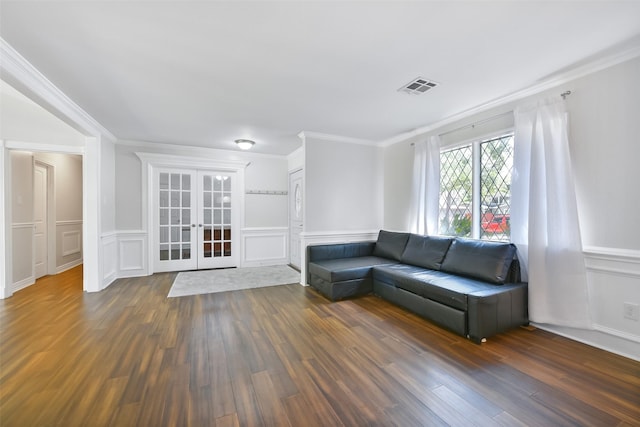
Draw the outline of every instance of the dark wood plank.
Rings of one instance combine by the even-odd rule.
[[[102,292],[82,293],[82,267],[54,276],[48,276],[0,303],[0,426],[90,425],[95,426],[284,426],[421,425],[546,426],[640,426],[640,363],[542,331],[521,328],[495,337],[479,346],[374,296],[331,303],[309,288],[294,285],[167,299],[175,273],[119,280]]]

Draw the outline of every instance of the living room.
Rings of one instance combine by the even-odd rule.
[[[162,134],[160,124],[148,134],[115,132],[98,117],[112,118],[111,113],[87,109],[43,69],[63,67],[46,54],[48,47],[41,43],[32,53],[29,45],[45,37],[16,29],[18,22],[46,21],[45,13],[2,1],[2,128],[0,132],[2,170],[8,170],[14,152],[54,152],[83,157],[83,203],[82,222],[83,287],[90,294],[108,289],[121,278],[144,277],[155,272],[151,236],[151,184],[146,164],[162,165],[170,157],[177,166],[196,168],[204,162],[236,167],[242,179],[243,210],[238,226],[244,250],[239,254],[239,267],[289,263],[289,174],[295,170],[304,170],[304,230],[301,236],[301,283],[305,284],[304,249],[307,245],[333,242],[375,240],[380,229],[410,232],[415,144],[430,136],[440,136],[442,147],[453,148],[514,128],[514,109],[569,92],[563,101],[569,117],[568,130],[579,221],[588,286],[591,329],[538,323],[536,327],[637,361],[640,354],[639,321],[625,316],[625,307],[640,305],[640,232],[634,226],[640,202],[634,183],[640,180],[635,161],[640,155],[637,118],[640,111],[640,48],[637,25],[620,18],[614,7],[638,8],[636,3],[597,4],[583,22],[568,15],[551,22],[566,25],[571,39],[603,40],[597,49],[583,47],[580,53],[559,49],[548,52],[560,66],[512,84],[510,91],[482,92],[483,100],[435,114],[432,120],[424,119],[432,107],[419,103],[447,87],[447,79],[422,68],[413,70],[390,91],[423,73],[441,85],[420,96],[392,93],[423,111],[410,127],[405,122],[401,131],[381,137],[371,137],[373,130],[353,135],[336,131],[347,126],[308,127],[303,121],[285,137],[279,129],[271,129],[272,139],[258,139],[252,151],[237,151],[233,139],[251,135],[229,135],[224,146],[208,146],[198,143],[188,144],[187,131],[180,135]],[[0,233],[0,257],[5,263],[0,283],[0,297],[9,299],[20,291],[12,285],[25,278],[10,275],[24,259],[11,243],[11,223],[5,213],[16,200],[9,197],[10,177],[3,175],[1,210],[5,227]],[[109,92],[136,117],[140,110],[122,100],[126,89],[104,86],[101,97]],[[585,28],[598,13],[611,13],[622,21]],[[187,104],[176,105],[176,117],[201,116]],[[511,70],[502,63],[494,65],[506,80]],[[277,109],[277,96],[269,111],[263,111],[266,122]],[[127,81],[126,70],[120,70],[110,76]],[[55,18],[51,15],[52,26],[66,21],[70,16]],[[539,50],[530,55],[534,63],[545,55]],[[375,120],[357,123],[361,128],[374,127]],[[339,74],[339,68],[326,67],[326,75]],[[612,27],[621,27],[620,32],[607,39]],[[304,32],[304,21],[290,30]],[[50,11],[65,9],[51,1]],[[315,116],[322,115],[322,109],[308,108]],[[85,76],[84,88],[90,87],[91,78]],[[379,106],[389,118],[395,113]],[[458,62],[470,72],[474,66]],[[30,254],[32,246],[19,249]],[[557,59],[572,54],[572,60]],[[306,100],[300,95],[298,100],[302,106]],[[155,100],[152,90],[145,94]],[[171,99],[173,91],[162,94]],[[252,123],[257,130],[264,124]],[[317,30],[312,22],[308,31]],[[137,116],[141,123],[149,118]],[[100,106],[99,96],[92,101]]]

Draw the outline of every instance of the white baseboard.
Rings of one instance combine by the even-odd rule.
[[[12,288],[11,293],[12,294],[16,292],[34,284],[36,280],[34,276],[30,276],[26,278],[12,284]]]
[[[83,260],[81,257],[80,259],[74,260],[65,264],[56,267],[56,274],[59,274],[82,264],[83,264]]]

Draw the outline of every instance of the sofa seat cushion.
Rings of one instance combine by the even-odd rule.
[[[399,288],[463,311],[467,311],[467,295],[493,290],[497,287],[486,282],[450,274],[445,272],[425,269],[413,266],[398,264],[399,265],[376,266],[374,270],[374,280],[393,285]]]
[[[398,263],[397,261],[373,256],[367,256],[363,257],[344,258],[324,260],[308,263],[309,273],[317,276],[328,282],[335,282],[349,280],[360,279],[365,277],[370,274],[373,266]]]

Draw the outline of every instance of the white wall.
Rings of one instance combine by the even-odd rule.
[[[558,95],[566,90],[573,91],[566,101],[569,114],[570,147],[575,175],[579,214],[585,251],[592,305],[592,313],[596,331],[585,331],[543,326],[568,336],[627,355],[640,355],[640,322],[623,318],[623,302],[640,303],[640,229],[637,225],[638,212],[640,212],[640,194],[635,183],[640,182],[640,169],[637,165],[640,154],[638,139],[640,132],[640,59],[637,58],[572,81],[540,94],[503,105],[434,130],[430,134],[445,133],[470,123],[511,111],[517,106],[551,94]],[[407,216],[413,150],[408,139],[385,148],[385,185],[384,228],[409,230]],[[481,136],[512,125],[514,119],[507,114],[482,125],[453,132],[443,137],[443,146]]]
[[[8,84],[0,79],[0,96],[1,100],[0,117],[0,139],[27,142],[37,142],[47,144],[56,144],[76,146],[83,146],[85,139],[80,133],[23,95]]]
[[[304,228],[305,233],[331,233],[337,231],[376,230],[382,226],[383,190],[383,160],[381,148],[369,145],[331,140],[306,136],[304,154],[305,181],[304,204],[305,215]]]
[[[33,245],[33,161],[31,153],[14,151],[10,153],[11,159],[11,192],[12,244],[12,267],[13,275],[11,284],[12,292],[34,283],[33,256],[34,252]]]

